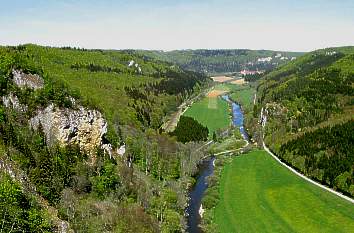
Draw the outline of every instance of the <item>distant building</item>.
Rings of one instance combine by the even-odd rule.
[[[241,71],[240,74],[244,76],[247,75],[261,74],[265,72],[263,71],[257,71],[259,70],[254,71],[246,70],[245,69]]]
[[[272,59],[272,57],[266,57],[262,58],[258,58],[258,60],[256,61],[261,62],[270,62]]]

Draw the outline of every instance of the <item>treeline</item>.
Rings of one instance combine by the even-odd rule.
[[[249,74],[244,76],[244,80],[247,82],[255,82],[262,78],[264,75],[265,74]]]
[[[201,85],[205,82],[209,80],[209,79],[206,75],[192,71],[176,72],[172,70],[168,70],[164,75],[165,79],[164,79],[153,87],[160,92],[165,92],[171,95],[175,95],[193,90],[193,88],[197,85]]]
[[[138,67],[133,66],[131,67],[121,68],[106,66],[90,63],[89,64],[85,64],[75,63],[70,66],[71,68],[76,70],[83,69],[87,70],[91,72],[103,72],[121,74],[132,74],[139,75],[143,73],[138,69]]]
[[[156,113],[162,111],[161,106],[167,102],[162,103],[159,107],[161,109],[156,109],[154,106],[158,100],[153,96],[169,95],[174,96],[175,103],[179,105],[182,101],[200,88],[208,83],[209,79],[203,74],[190,71],[176,71],[170,70],[164,73],[155,74],[155,78],[164,78],[162,80],[152,83],[142,84],[136,87],[124,87],[125,93],[134,100],[132,104],[128,105],[134,108],[137,119],[144,126],[155,128],[155,129],[160,128],[163,122],[159,119],[156,118]],[[167,114],[170,108],[165,108],[162,114]]]
[[[117,73],[119,74],[124,72],[119,68],[117,68],[105,66],[100,65],[91,63],[87,64],[82,64],[76,63],[69,66],[73,69],[77,69],[75,70],[81,69],[85,69],[91,72],[112,72]]]
[[[184,69],[207,73],[211,74],[215,73],[236,72],[246,69],[253,70],[270,70],[279,65],[287,62],[287,60],[281,60],[280,57],[274,57],[278,52],[274,51],[260,50],[234,49],[227,49],[213,50],[201,49],[199,50],[180,50],[164,52],[162,51],[137,51],[137,53],[177,64]],[[293,57],[297,57],[302,53],[281,52],[282,56]],[[263,58],[265,57],[273,57],[272,62],[259,62],[257,58]]]
[[[175,95],[184,94],[192,91],[197,85],[201,86],[211,80],[204,74],[191,71],[184,71],[166,70],[168,71],[154,73],[153,76],[162,80],[151,83],[142,84],[137,87],[125,87],[124,89],[129,96],[135,99],[147,99],[146,95],[142,92],[152,93],[156,95],[166,93],[164,94]]]
[[[354,119],[345,123],[321,128],[312,132],[308,132],[301,136],[282,145],[278,155],[287,162],[295,166],[307,175],[312,177],[321,182],[353,196],[354,196],[354,172],[353,168],[354,160],[354,132]]]
[[[185,116],[181,116],[176,128],[171,134],[172,135],[177,137],[177,140],[184,143],[192,141],[207,141],[209,132],[208,128],[202,125],[197,121],[190,117]]]

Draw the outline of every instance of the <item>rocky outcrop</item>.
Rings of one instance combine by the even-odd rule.
[[[117,154],[121,156],[123,156],[125,154],[126,150],[126,145],[124,144],[120,146],[117,150]]]
[[[36,116],[30,119],[30,126],[35,129],[41,127],[46,137],[47,142],[49,145],[58,140],[60,144],[77,144],[83,151],[91,153],[98,147],[102,148],[111,155],[112,148],[110,144],[103,144],[103,137],[107,131],[107,123],[100,112],[95,110],[89,110],[81,106],[77,110],[69,109],[63,109],[55,108],[53,103],[43,110],[38,111]]]
[[[4,106],[8,108],[12,108],[19,112],[26,112],[28,107],[20,103],[18,97],[14,94],[10,92],[7,96],[2,96],[2,99]]]
[[[100,112],[96,110],[90,110],[78,105],[73,97],[68,97],[76,109],[58,108],[51,104],[44,109],[38,110],[36,116],[30,119],[29,121],[31,128],[37,130],[41,128],[45,134],[48,146],[58,141],[62,145],[75,144],[79,145],[80,149],[91,154],[99,147],[100,147],[111,156],[113,151],[111,144],[103,144],[103,138],[107,131],[107,123]],[[20,88],[28,87],[36,90],[44,87],[44,81],[40,76],[31,74],[26,74],[19,70],[12,70],[13,78],[13,82]],[[18,99],[14,94],[10,93],[9,95],[2,97],[3,102],[6,107],[10,107],[18,111],[27,112],[27,106],[21,104]]]
[[[12,70],[13,77],[13,81],[15,84],[21,88],[25,88],[26,87],[36,90],[44,87],[44,80],[39,75],[35,74],[26,74],[24,73],[20,70]]]

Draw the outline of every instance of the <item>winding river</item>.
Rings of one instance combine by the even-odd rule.
[[[187,232],[192,233],[200,233],[202,232],[198,225],[200,223],[201,219],[199,212],[201,205],[201,201],[203,197],[204,193],[208,186],[207,183],[207,177],[213,174],[214,170],[214,164],[215,157],[213,156],[203,161],[199,168],[199,172],[197,177],[197,181],[195,185],[190,192],[189,196],[190,200],[189,199],[189,204],[186,210],[188,225]],[[247,133],[244,128],[243,124],[244,118],[242,110],[240,105],[234,102],[226,95],[221,97],[226,101],[230,103],[232,108],[232,125],[239,128],[242,136],[247,142],[249,138]]]

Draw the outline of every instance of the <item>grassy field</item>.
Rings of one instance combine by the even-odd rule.
[[[255,92],[255,89],[247,85],[244,85],[241,89],[241,86],[238,90],[234,90],[234,92],[230,95],[231,99],[241,104],[243,109],[248,111],[252,110],[253,104],[253,100]]]
[[[340,198],[309,183],[293,174],[274,160],[265,151],[254,151],[236,158],[224,168],[221,178],[220,191],[220,201],[214,211],[214,218],[217,224],[220,232],[329,232],[353,232],[354,226],[354,205]]]
[[[229,107],[227,102],[221,99],[221,97],[206,97],[201,100],[193,104],[183,115],[192,117],[198,121],[205,126],[207,126],[209,130],[210,137],[215,130],[222,128],[227,128],[230,124]]]
[[[234,150],[239,149],[246,144],[245,140],[241,139],[237,139],[233,137],[226,139],[220,143],[215,143],[211,149],[212,154],[213,153],[217,153],[230,150]]]

